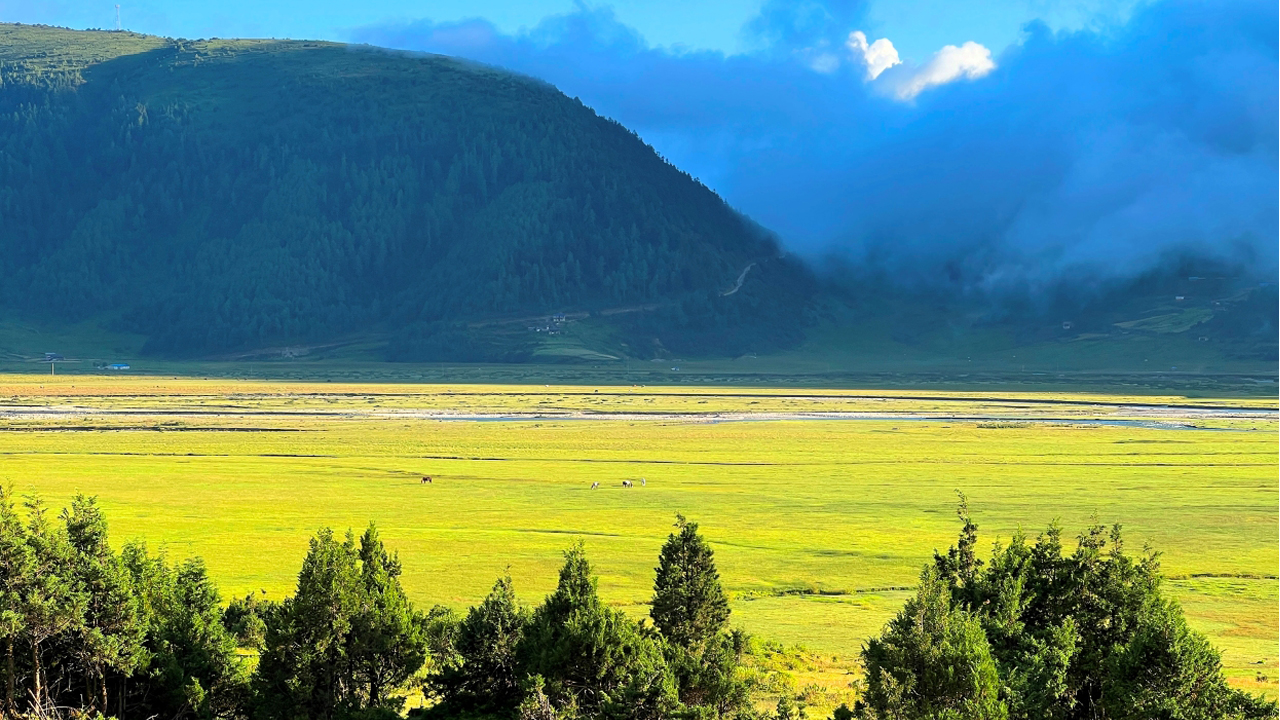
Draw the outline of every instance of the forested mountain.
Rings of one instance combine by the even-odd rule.
[[[657,315],[629,314],[623,333],[674,332],[693,351],[732,352],[790,343],[813,284],[799,264],[781,258],[773,238],[621,126],[542,82],[453,59],[318,42],[167,39],[131,34],[0,24],[0,302],[12,312],[66,322],[97,319],[113,328],[147,335],[151,353],[194,355],[287,342],[317,341],[376,329],[392,338],[392,353],[406,359],[447,355],[462,321],[505,315],[647,307]]]

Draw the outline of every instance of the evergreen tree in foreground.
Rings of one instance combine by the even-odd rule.
[[[425,661],[424,621],[405,597],[398,578],[401,570],[397,559],[386,552],[372,523],[358,544],[350,532],[340,542],[327,527],[313,539],[299,575],[296,596],[286,599],[277,612],[269,614],[263,651],[255,680],[259,716],[266,718],[341,718],[365,711],[399,711],[404,697],[396,693]]]
[[[567,551],[556,591],[536,610],[518,651],[525,674],[526,695],[534,696],[543,691],[549,704],[562,717],[601,717],[636,720],[657,720],[671,716],[677,705],[675,682],[665,657],[662,637],[601,602],[583,547],[580,542]]]
[[[661,550],[654,586],[651,613],[655,625],[669,642],[686,649],[701,647],[725,628],[730,612],[713,559],[713,551],[698,531],[698,525],[687,521],[682,515],[677,515],[677,533],[672,533]]]
[[[696,720],[757,718],[743,667],[744,637],[724,629],[722,597],[710,552],[692,524],[682,520],[664,548],[655,596],[688,598],[683,613],[662,614],[665,631],[648,628],[602,602],[581,543],[567,551],[556,590],[532,614],[520,608],[508,577],[462,619],[439,607],[425,617],[410,606],[400,585],[400,564],[371,525],[361,538],[322,531],[312,540],[294,596],[279,604],[254,597],[222,610],[218,591],[198,557],[172,564],[137,541],[112,550],[105,520],[92,498],[78,497],[56,518],[36,499],[18,508],[7,490],[0,488],[0,669],[3,673],[1,717],[44,718],[54,707],[70,709],[73,717],[158,718],[393,720],[428,651],[433,660],[425,688],[437,704],[410,712],[410,717],[458,720]],[[865,689],[855,709],[838,708],[832,720],[1256,720],[1275,717],[1276,705],[1228,687],[1218,653],[1203,636],[1189,628],[1177,603],[1163,596],[1157,556],[1126,554],[1120,528],[1091,527],[1079,536],[1074,551],[1065,551],[1056,525],[1032,541],[1020,533],[979,561],[977,528],[963,504],[961,542],[925,568],[917,594],[864,650]],[[252,682],[233,627],[262,654]],[[771,718],[804,719],[804,707],[783,696]]]
[[[4,693],[0,710],[11,712],[16,712],[17,692],[17,670],[16,647],[26,631],[23,611],[24,587],[31,575],[31,566],[35,563],[25,539],[25,528],[6,487],[0,485],[0,640],[4,645]]]
[[[120,713],[121,717],[162,717],[231,718],[240,716],[248,700],[249,672],[237,650],[236,638],[224,625],[220,596],[200,557],[192,558],[170,566],[163,555],[151,556],[142,543],[131,543],[122,550],[122,558],[133,580],[133,586],[141,611],[149,621],[145,648],[150,660],[146,673],[138,673],[126,686],[131,689],[127,713]]]
[[[882,718],[945,718],[949,720],[1002,720],[1009,715],[1000,697],[1000,680],[990,647],[979,620],[972,614],[953,607],[948,588],[931,568],[922,573],[918,596],[909,600],[881,637],[869,640],[862,654],[868,678],[863,700],[866,707],[878,710]]]
[[[223,629],[219,596],[198,558],[173,567],[162,556],[151,556],[142,543],[127,543],[118,553],[108,544],[107,522],[93,498],[77,495],[54,523],[38,498],[25,502],[25,523],[8,489],[0,488],[0,642],[4,643],[2,716],[44,716],[52,707],[72,707],[85,714],[125,718],[172,717],[239,717],[246,695],[247,673],[230,635]]]
[[[725,632],[730,611],[709,544],[698,532],[698,525],[677,514],[676,532],[670,534],[660,553],[650,614],[668,644],[668,661],[675,675],[680,703],[714,717],[732,717],[748,711],[751,706],[749,685],[738,676],[746,643],[745,635]]]
[[[529,620],[528,614],[518,606],[510,577],[500,578],[483,602],[472,608],[458,626],[451,649],[454,657],[441,663],[441,668],[427,681],[431,694],[442,699],[447,706],[442,711],[469,712],[502,712],[520,704],[522,699],[521,676],[516,651]]]
[[[106,520],[93,499],[78,495],[61,515],[72,550],[73,573],[85,602],[83,612],[75,626],[74,638],[70,646],[74,664],[91,685],[92,707],[109,712],[108,673],[130,674],[142,664],[145,658],[144,644],[146,627],[130,577],[124,564],[109,546]]]
[[[700,606],[719,607],[716,625],[701,624],[705,631],[688,647],[668,641],[662,634],[603,604],[597,592],[596,579],[580,542],[567,550],[556,590],[530,615],[519,608],[509,578],[499,579],[489,596],[450,631],[439,633],[446,641],[433,654],[434,669],[427,681],[427,693],[440,703],[415,715],[434,718],[482,717],[560,720],[584,719],[731,718],[750,712],[749,685],[738,677],[746,641],[744,635],[722,631],[727,609],[709,552],[693,526],[681,521],[682,535],[669,540],[669,566],[693,563]],[[688,551],[683,560],[677,545]]]
[[[939,555],[923,575],[917,594],[877,638],[868,642],[863,653],[867,688],[855,711],[861,718],[886,720],[1009,718],[1016,720],[1257,720],[1276,716],[1276,705],[1228,687],[1222,672],[1219,654],[1203,636],[1188,627],[1178,604],[1162,595],[1158,556],[1151,551],[1136,559],[1125,552],[1120,527],[1093,526],[1079,536],[1075,552],[1064,555],[1059,529],[1055,524],[1032,543],[1019,531],[1006,546],[997,544],[986,566],[976,558],[977,527],[962,500],[960,515],[964,525],[958,547]]]

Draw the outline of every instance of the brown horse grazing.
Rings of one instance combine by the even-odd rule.
[[[421,484],[429,484],[433,482],[432,477],[430,476],[423,476],[421,480]]]

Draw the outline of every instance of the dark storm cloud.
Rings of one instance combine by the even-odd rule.
[[[1023,42],[994,58],[997,68],[982,77],[938,84],[905,103],[894,93],[930,67],[893,66],[873,83],[843,43],[863,15],[860,2],[775,2],[743,30],[758,48],[743,56],[653,48],[605,9],[582,7],[515,36],[504,35],[482,20],[448,24],[416,23],[362,29],[355,39],[379,45],[462,56],[540,77],[635,130],[673,162],[700,177],[743,211],[777,231],[791,248],[811,255],[834,249],[859,260],[873,260],[906,277],[932,278],[944,274],[976,285],[1039,284],[1073,273],[1101,277],[1134,273],[1177,253],[1187,252],[1246,264],[1262,275],[1275,276],[1277,256],[1277,12],[1274,2],[1171,1],[1146,6],[1120,29],[1054,34],[1042,25],[1030,25]]]

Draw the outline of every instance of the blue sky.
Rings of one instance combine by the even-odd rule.
[[[122,0],[124,25],[138,31],[190,37],[245,36],[324,38],[464,57],[541,78],[632,129],[667,158],[720,193],[729,203],[777,233],[787,249],[814,256],[833,252],[927,282],[943,277],[981,288],[1029,287],[1127,277],[1185,254],[1219,259],[1273,280],[1277,274],[1280,167],[1276,128],[1280,15],[1274,0],[633,0],[590,4],[545,0],[478,0],[250,1]],[[115,3],[80,0],[0,0],[0,20],[87,27],[112,25]]]
[[[142,32],[185,37],[252,36],[347,40],[355,28],[388,22],[426,19],[441,23],[482,17],[507,34],[537,25],[545,17],[574,11],[573,0],[376,0],[350,1],[328,0],[120,0],[124,27]],[[944,45],[975,41],[997,51],[1018,41],[1024,23],[1041,19],[1055,29],[1114,24],[1128,17],[1139,0],[872,0],[865,8],[864,31],[890,37],[905,58],[923,59]],[[618,0],[588,3],[594,7],[612,7],[619,21],[637,30],[650,44],[739,53],[752,49],[741,29],[760,12],[763,0]],[[0,21],[38,23],[84,28],[114,26],[114,0],[0,0]]]

